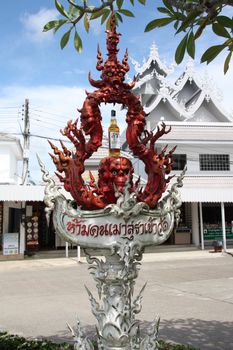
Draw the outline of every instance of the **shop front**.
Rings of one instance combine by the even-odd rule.
[[[216,241],[223,242],[223,237],[222,216],[222,212],[221,203],[202,203],[203,221],[203,238],[206,245],[212,244]],[[225,229],[225,236],[227,244],[233,243],[233,203],[224,203]]]
[[[55,239],[55,232],[52,221],[52,216],[51,216],[48,224],[45,216],[44,193],[44,186],[33,186],[11,185],[0,185],[0,260],[11,259],[17,259],[24,258],[25,255],[33,255],[37,252],[43,250],[52,250],[60,247],[65,248],[65,243]]]
[[[181,190],[181,197],[182,201],[190,210],[186,218],[191,229],[191,242],[202,249],[212,247],[215,241],[217,242],[221,241],[223,250],[226,251],[228,246],[232,246],[233,242],[232,224],[233,220],[233,177],[220,175],[211,176],[207,175],[203,176],[198,175],[194,176],[188,175],[184,178],[184,184]]]

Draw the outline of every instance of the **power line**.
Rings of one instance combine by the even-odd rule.
[[[44,120],[32,117],[31,119],[36,122],[43,125],[43,127],[49,128],[47,127],[49,126],[44,124],[45,122]],[[57,126],[58,128],[62,128],[62,126],[59,126],[55,123],[49,122],[51,121],[46,121],[46,124],[51,124],[49,125],[53,126],[53,130],[54,130],[54,126]]]
[[[5,107],[1,106],[0,109],[17,109],[22,107],[16,106],[18,107],[9,106]]]
[[[63,118],[67,118],[67,116],[61,115],[56,113],[45,111],[38,109],[31,108],[31,110],[38,112],[39,112],[51,115],[57,116]]]
[[[47,123],[48,121],[54,125],[61,124],[61,125],[65,125],[65,123],[61,121],[58,121],[45,117],[38,114],[31,114],[31,117],[35,119],[36,117],[36,119],[41,121],[44,122],[46,121]],[[44,118],[42,119],[39,118]]]

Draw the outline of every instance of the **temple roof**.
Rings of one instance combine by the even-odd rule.
[[[233,116],[226,112],[220,104],[222,96],[218,88],[206,70],[203,76],[200,78],[195,69],[193,60],[189,59],[183,72],[174,83],[167,79],[173,70],[169,70],[164,63],[160,60],[156,46],[153,44],[151,48],[149,57],[141,66],[137,63],[134,63],[135,69],[138,75],[137,78],[138,80],[134,89],[135,94],[140,95],[143,106],[146,113],[152,113],[158,106],[161,100],[167,103],[170,109],[174,109],[174,120],[183,120],[210,122],[233,122]],[[155,60],[156,64],[153,63]]]
[[[142,65],[139,64],[135,59],[131,58],[131,61],[134,66],[136,73],[140,75],[144,74],[147,69],[148,71],[151,67],[155,67],[158,74],[158,75],[163,76],[167,76],[167,75],[170,71],[169,69],[161,60],[158,53],[158,50],[154,42],[150,48],[150,52],[149,56],[147,60],[144,59]]]

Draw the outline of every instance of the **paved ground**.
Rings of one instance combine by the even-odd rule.
[[[191,344],[203,350],[233,350],[233,260],[232,256],[219,253],[210,253],[206,251],[190,251],[188,252],[178,252],[146,254],[141,269],[135,290],[135,295],[145,282],[149,282],[144,292],[143,307],[140,317],[144,325],[158,314],[161,318],[160,336],[164,338],[183,343]],[[86,284],[91,290],[95,291],[94,283],[87,270],[87,263],[79,263],[74,259],[55,259],[31,260],[7,262],[0,262],[0,329],[4,329],[10,332],[33,337],[46,337],[58,340],[66,338],[70,339],[70,335],[66,328],[66,321],[74,326],[77,313],[83,324],[89,325],[96,323],[91,314],[89,302],[83,285]]]

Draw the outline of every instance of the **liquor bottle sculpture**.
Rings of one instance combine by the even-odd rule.
[[[139,323],[134,316],[140,312],[143,288],[137,297],[133,300],[133,290],[143,252],[145,246],[160,244],[167,240],[175,224],[179,220],[181,201],[177,188],[182,186],[183,172],[177,179],[168,192],[161,198],[166,189],[171,178],[169,174],[172,169],[172,156],[174,149],[166,153],[167,146],[158,154],[154,144],[161,136],[171,131],[163,122],[154,133],[145,130],[145,113],[139,99],[131,91],[135,83],[129,84],[124,83],[125,75],[129,70],[127,50],[121,63],[117,58],[119,38],[120,34],[116,32],[115,16],[113,12],[111,19],[110,29],[106,31],[107,35],[107,59],[104,63],[99,47],[96,67],[101,73],[101,80],[93,80],[89,73],[89,80],[91,85],[98,89],[88,94],[80,111],[81,124],[78,128],[78,121],[69,121],[62,132],[73,144],[76,151],[71,153],[61,141],[62,151],[50,142],[54,154],[50,154],[57,169],[57,175],[67,191],[72,195],[73,200],[68,200],[60,193],[59,189],[39,159],[43,175],[43,179],[46,183],[45,198],[47,216],[53,211],[53,221],[56,232],[62,239],[85,249],[86,258],[97,285],[98,293],[98,302],[87,288],[93,314],[97,320],[98,348],[106,350],[157,349],[157,325],[154,321],[151,329],[144,338],[140,335]],[[134,170],[130,160],[121,156],[111,156],[101,160],[99,168],[99,177],[97,183],[90,172],[90,181],[87,185],[82,176],[85,169],[84,162],[101,146],[103,133],[99,105],[103,103],[119,103],[127,108],[126,122],[127,122],[126,138],[132,153],[144,163],[148,179],[144,188],[140,188],[140,179],[134,184],[133,177]],[[75,343],[74,348],[88,350],[93,348],[92,344],[84,335],[79,323],[76,332],[71,328]],[[104,260],[97,258],[100,254],[100,249]]]

